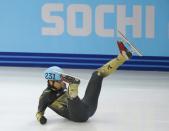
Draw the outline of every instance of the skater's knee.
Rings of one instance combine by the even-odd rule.
[[[101,70],[97,70],[92,73],[92,77],[102,77],[103,79],[103,76],[101,72],[99,71]]]
[[[102,69],[104,68],[100,68],[96,70],[93,74],[95,74],[100,77],[104,77],[103,78],[109,75],[106,71],[107,70]]]

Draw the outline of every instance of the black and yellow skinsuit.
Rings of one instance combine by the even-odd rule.
[[[40,97],[39,102],[38,111],[36,115],[37,118],[40,122],[40,119],[44,117],[44,113],[46,108],[48,107],[54,111],[61,116],[62,116],[70,120],[77,122],[83,122],[88,120],[95,112],[97,108],[97,105],[100,92],[102,84],[103,78],[107,76],[113,72],[117,70],[118,67],[124,63],[127,59],[123,56],[120,54],[118,57],[110,61],[106,64],[94,72],[93,73],[90,79],[84,96],[82,100],[78,96],[72,99],[71,99],[67,90],[66,86],[59,90],[56,90],[49,86],[45,89]],[[70,83],[68,88],[71,88],[71,86],[75,86],[78,87],[80,83],[80,81],[75,80]],[[43,123],[44,122],[40,123],[43,124]]]

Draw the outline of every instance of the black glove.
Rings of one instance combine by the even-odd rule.
[[[63,78],[64,81],[69,83],[80,84],[80,80],[73,77],[72,76],[64,75]]]
[[[39,121],[43,126],[47,121],[47,119],[43,116],[42,116]]]
[[[44,124],[48,121],[47,120],[43,115],[45,114],[42,112],[37,112],[36,115],[37,120],[43,125]]]
[[[64,79],[70,83],[73,83],[75,79],[74,78],[69,76],[65,76]]]

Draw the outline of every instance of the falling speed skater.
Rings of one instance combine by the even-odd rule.
[[[49,108],[55,112],[59,115],[65,118],[75,122],[83,122],[87,121],[90,117],[94,115],[97,108],[99,95],[101,90],[102,84],[103,79],[111,74],[117,70],[119,66],[121,66],[124,62],[128,60],[132,57],[132,53],[136,53],[138,52],[136,48],[134,48],[134,51],[130,51],[126,48],[125,44],[121,41],[117,41],[117,43],[119,50],[119,55],[115,58],[114,58],[104,65],[93,72],[89,81],[83,98],[81,100],[78,96],[78,88],[80,84],[80,79],[77,78],[67,74],[63,73],[63,69],[57,66],[52,66],[45,70],[44,75],[45,79],[47,79],[47,88],[44,90],[39,99],[39,103],[38,108],[36,115],[37,120],[42,124],[44,124],[47,122],[47,118],[45,116],[45,112],[46,108]],[[131,50],[134,47],[130,46]]]

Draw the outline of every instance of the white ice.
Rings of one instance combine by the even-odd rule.
[[[39,96],[46,87],[46,81],[43,79],[42,74],[44,68],[32,68],[10,67],[0,67],[0,130],[3,131],[169,131],[169,72],[156,72],[134,71],[119,71],[119,70],[110,76],[104,79],[102,90],[100,95],[98,109],[94,116],[90,118],[88,122],[82,123],[78,123],[72,122],[59,116],[49,109],[46,110],[45,116],[47,117],[48,121],[46,125],[41,125],[36,121],[35,114],[37,110],[38,100]],[[93,70],[65,69],[66,73],[74,75],[83,79],[79,91],[81,97],[83,96],[88,80]]]

